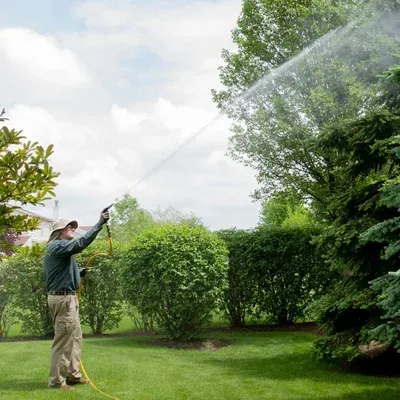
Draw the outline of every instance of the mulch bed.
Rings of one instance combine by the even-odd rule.
[[[234,343],[234,340],[227,340],[223,339],[219,340],[209,339],[197,339],[189,341],[185,341],[168,339],[160,339],[156,340],[145,342],[146,345],[160,347],[164,347],[182,350],[190,350],[211,351],[215,351],[219,349],[230,345]]]

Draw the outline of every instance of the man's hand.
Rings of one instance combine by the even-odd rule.
[[[110,218],[110,213],[108,209],[105,212],[104,209],[101,213],[101,214],[100,218],[99,223],[102,225],[107,222]]]

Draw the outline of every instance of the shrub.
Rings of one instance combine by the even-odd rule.
[[[9,264],[4,261],[0,263],[0,340],[6,339],[8,335],[9,330],[13,324],[17,322],[15,306],[15,275],[10,271]]]
[[[227,274],[227,251],[225,245],[215,234],[211,233],[200,227],[167,225],[162,227],[157,227],[138,237],[133,243],[124,258],[124,291],[127,299],[143,315],[155,315],[156,321],[160,327],[165,329],[169,337],[176,339],[191,339],[197,336],[202,325],[210,320],[212,312],[219,305],[226,282]]]
[[[118,247],[114,246],[112,255],[108,257],[100,256],[93,258],[93,260],[88,266],[88,270],[86,276],[81,282],[82,287],[80,301],[80,309],[81,319],[83,323],[89,325],[93,334],[102,334],[104,330],[111,329],[119,323],[123,315],[121,287],[120,286],[120,270],[119,265],[121,253]],[[89,258],[96,253],[108,251],[108,243],[104,240],[99,240],[94,242],[76,258],[82,268]]]
[[[31,248],[20,248],[13,256],[8,259],[9,267],[9,271],[15,278],[16,308],[16,314],[22,323],[21,331],[45,337],[50,336],[54,334],[52,319],[47,302],[47,295],[46,284],[43,271],[43,260],[44,246],[35,245]]]
[[[251,264],[252,260],[249,250],[252,234],[250,231],[232,229],[228,230],[223,230],[218,232],[219,237],[224,240],[229,252],[228,285],[224,293],[224,305],[223,310],[232,327],[237,327],[244,326],[247,320],[253,313],[257,300],[257,281],[255,276],[252,272]]]
[[[292,323],[304,317],[307,306],[322,294],[325,288],[334,279],[321,257],[321,252],[312,242],[313,236],[318,233],[317,228],[309,227],[275,227],[263,226],[251,231],[230,230],[219,232],[220,236],[225,240],[229,250],[229,286],[225,292],[225,309],[232,326],[243,325],[247,317],[252,316],[257,318],[266,317],[270,322],[287,323]]]

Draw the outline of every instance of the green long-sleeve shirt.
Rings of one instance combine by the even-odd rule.
[[[84,235],[80,238],[71,240],[61,239],[56,239],[52,241],[47,245],[44,257],[43,264],[45,277],[47,284],[47,291],[77,291],[80,283],[80,275],[77,263],[75,259],[74,255],[80,252],[91,244],[103,227],[100,223],[97,223]]]

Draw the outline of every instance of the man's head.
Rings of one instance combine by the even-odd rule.
[[[78,225],[77,221],[73,220],[72,221],[68,220],[61,220],[53,223],[51,233],[48,242],[50,242],[55,239],[58,238],[69,240],[73,239],[74,237],[74,232]]]

